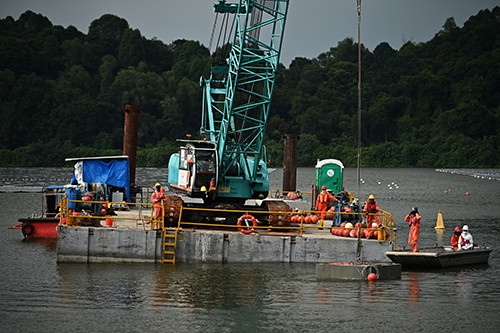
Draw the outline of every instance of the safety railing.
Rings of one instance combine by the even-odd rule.
[[[66,195],[62,200],[60,205],[62,214],[61,221],[62,223],[62,217],[65,217],[67,227],[89,224],[89,221],[96,220],[95,223],[100,223],[101,220],[106,220],[106,225],[109,226],[107,219],[116,220],[121,220],[136,221],[135,227],[137,227],[137,222],[142,221],[142,225],[150,225],[150,230],[163,228],[154,224],[158,222],[153,219],[153,203],[119,202],[93,201],[75,200],[68,200]],[[138,208],[136,212],[128,215],[117,213],[117,209],[114,209],[116,215],[97,215],[89,213],[84,209],[79,212],[69,208],[71,203],[75,204],[91,204],[100,205],[107,204],[109,208],[114,205],[122,207],[124,205],[129,208],[132,207]],[[150,213],[149,215],[144,213],[143,208],[146,208]]]
[[[281,231],[285,230],[298,232],[301,237],[307,229],[325,230],[325,232],[330,232],[335,229],[344,230],[358,230],[359,227],[351,227],[326,225],[318,221],[316,224],[311,224],[305,223],[306,219],[305,217],[311,214],[326,213],[336,215],[352,215],[354,220],[356,216],[358,221],[362,221],[368,215],[372,215],[380,218],[381,224],[377,228],[361,227],[359,229],[369,231],[377,231],[377,240],[393,242],[393,248],[396,248],[396,228],[394,228],[392,214],[382,210],[376,214],[371,214],[351,212],[336,212],[308,211],[304,210],[299,212],[279,211],[243,210],[227,210],[189,207],[182,207],[178,222],[177,228],[184,227],[211,227],[231,229],[237,229],[245,233],[252,233],[247,231],[261,229],[275,231]],[[297,215],[302,216],[297,223],[292,223],[288,226],[257,225],[256,223],[249,224],[247,223],[243,224],[241,216],[237,224],[210,223],[189,221],[183,220],[182,211],[192,211],[221,212],[221,216],[229,214],[247,216],[253,217],[252,214],[257,216],[270,215],[291,215]],[[253,219],[245,218],[245,221]]]
[[[140,190],[140,196],[132,197],[131,199],[136,201],[136,203],[138,199],[142,203],[149,202],[150,198],[151,188],[149,185],[137,185],[137,186]],[[146,195],[144,195],[144,190],[146,190]]]

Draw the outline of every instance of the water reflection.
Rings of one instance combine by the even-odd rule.
[[[174,298],[175,293],[169,290],[170,285],[173,284],[172,279],[170,276],[176,269],[179,265],[162,265],[160,269],[157,269],[154,275],[154,288],[152,292],[153,307],[159,307],[164,306],[168,303],[171,303]],[[158,310],[157,308],[152,310]]]
[[[265,269],[268,265],[255,265],[233,264],[229,265],[217,264],[177,264],[174,269],[165,267],[155,272],[154,306],[168,306],[173,302],[179,306],[188,307],[202,307],[207,308],[218,307],[235,309],[242,306],[251,307],[260,307],[268,301],[269,290],[275,286],[272,280],[272,275]]]
[[[58,264],[60,297],[63,304],[76,308],[87,308],[90,306],[94,308],[135,308],[147,302],[147,291],[150,285],[146,274],[147,270],[151,268],[151,265],[121,264],[101,264],[94,263],[90,264]]]
[[[409,273],[408,276],[409,281],[408,284],[408,302],[411,303],[418,303],[420,299],[420,293],[421,291],[419,283],[419,275],[415,273]]]
[[[23,242],[28,243],[40,245],[49,251],[56,251],[57,247],[57,239],[45,238],[27,238],[22,240]]]
[[[451,244],[446,243],[446,240],[444,240],[444,229],[436,229],[437,245],[440,246],[447,246]]]
[[[453,293],[455,300],[454,304],[468,306],[472,301],[471,297],[473,286],[472,288],[471,270],[465,270],[458,273],[454,282],[453,283]]]
[[[380,285],[379,281],[367,281],[366,284],[367,302],[368,303],[377,303],[381,302],[381,298],[383,293],[382,287]]]
[[[323,305],[324,304],[328,304],[330,297],[328,288],[327,288],[323,286],[318,286],[314,288],[315,291],[315,295],[316,303]]]

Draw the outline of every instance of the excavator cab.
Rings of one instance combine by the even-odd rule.
[[[210,191],[215,191],[215,186],[217,179],[217,162],[215,145],[209,141],[187,140],[183,140],[186,144],[180,147],[180,151],[172,155],[169,161],[168,184],[173,191],[182,193],[192,197],[205,198]]]

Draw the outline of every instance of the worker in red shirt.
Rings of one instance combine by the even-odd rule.
[[[380,220],[377,215],[371,215],[373,214],[377,214],[379,211],[379,207],[377,203],[375,202],[375,198],[373,194],[369,195],[369,199],[364,207],[363,212],[367,214],[367,226],[368,228],[372,228],[373,221],[376,220],[379,225],[381,224]]]
[[[405,221],[409,222],[410,229],[408,242],[414,252],[418,252],[418,245],[420,230],[420,224],[421,216],[419,215],[418,208],[416,207],[412,207],[412,211],[405,217]]]
[[[318,195],[316,202],[316,210],[322,212],[317,214],[320,219],[320,227],[324,226],[323,225],[323,222],[326,215],[326,211],[328,210],[328,203],[331,199],[332,200],[336,202],[339,201],[333,196],[327,192],[327,188],[324,184],[321,189],[321,191]]]
[[[451,244],[454,250],[457,251],[458,249],[458,242],[460,237],[461,231],[460,227],[456,227],[454,231],[454,235],[451,238]]]
[[[155,186],[155,190],[153,194],[152,193],[151,201],[153,202],[154,206],[154,218],[157,219],[161,219],[162,217],[162,211],[163,201],[166,200],[165,190],[162,188],[160,183],[156,183]]]

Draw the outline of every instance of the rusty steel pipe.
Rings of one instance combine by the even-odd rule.
[[[297,160],[297,148],[299,136],[295,134],[285,134],[281,137],[284,139],[284,146],[283,169],[283,191],[296,191],[296,182]]]
[[[123,145],[123,154],[129,157],[130,179],[131,187],[135,186],[136,165],[137,149],[138,118],[140,111],[139,106],[135,105],[126,105],[125,108],[124,134]]]

